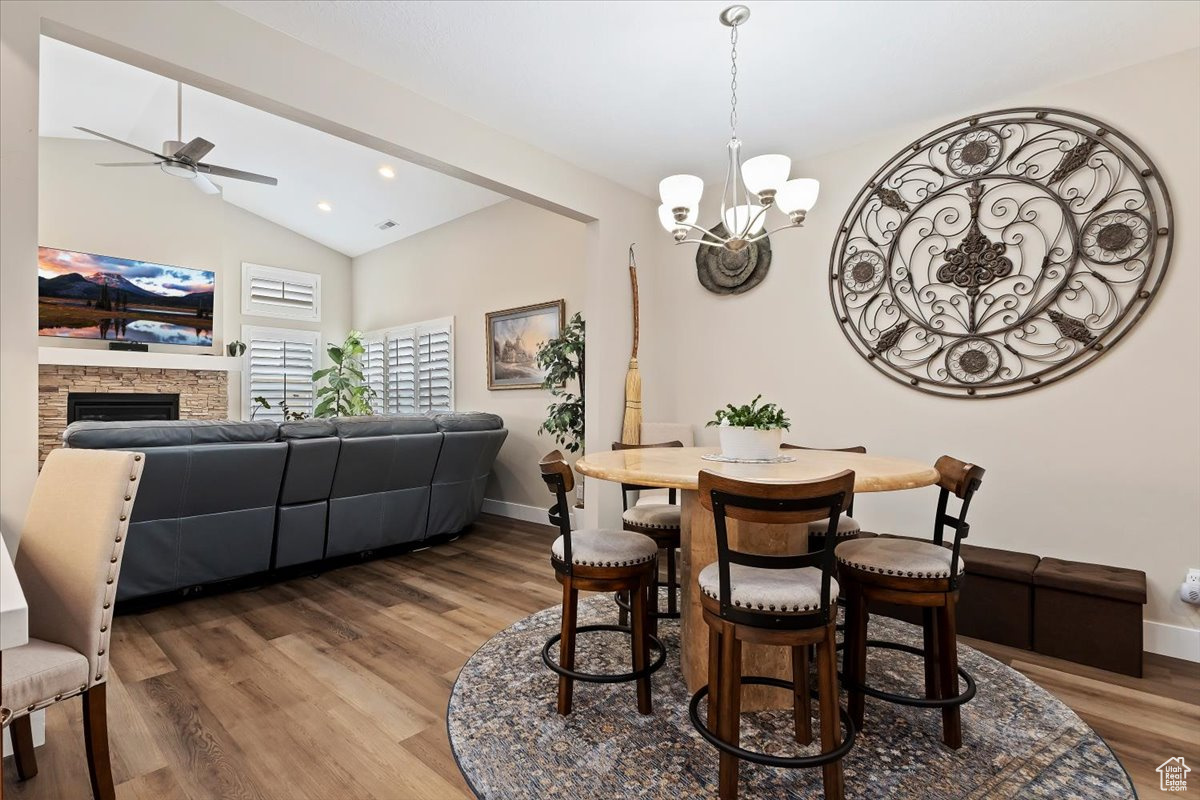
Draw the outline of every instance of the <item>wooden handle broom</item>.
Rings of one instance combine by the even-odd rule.
[[[629,268],[632,290],[633,318],[633,340],[631,356],[629,361],[625,385],[625,402],[624,417],[621,441],[626,444],[640,444],[642,416],[641,383],[637,358],[639,342],[639,305],[638,286],[633,243],[629,249]]]

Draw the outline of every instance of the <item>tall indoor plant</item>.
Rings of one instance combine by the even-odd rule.
[[[373,413],[371,402],[376,393],[366,382],[361,366],[361,356],[366,352],[362,342],[362,332],[351,330],[342,345],[328,344],[327,353],[334,366],[316,371],[312,375],[314,384],[323,379],[327,382],[316,390],[317,405],[313,413],[315,417],[330,417],[368,415]]]
[[[539,348],[535,356],[538,366],[546,372],[542,385],[555,399],[547,408],[547,417],[538,430],[538,434],[546,433],[553,436],[556,442],[570,453],[582,453],[584,445],[585,336],[585,322],[578,311],[571,318],[558,337],[548,341]],[[577,383],[577,394],[571,390],[571,382]],[[579,497],[582,498],[582,480],[579,480]]]

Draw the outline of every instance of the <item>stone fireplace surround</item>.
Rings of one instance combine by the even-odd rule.
[[[61,436],[67,424],[67,399],[70,392],[106,393],[179,393],[179,419],[223,419],[229,417],[228,372],[240,368],[240,359],[212,356],[197,356],[160,353],[142,353],[43,347],[39,349],[38,430],[39,467],[51,450],[61,446]]]

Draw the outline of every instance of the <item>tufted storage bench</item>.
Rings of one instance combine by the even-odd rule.
[[[1141,678],[1143,642],[1142,611],[1147,598],[1145,573],[1139,570],[1043,558],[1034,573],[1034,648],[1037,652]]]
[[[958,631],[962,635],[1029,650],[1033,648],[1033,578],[1040,559],[1036,555],[964,544],[959,551],[966,564],[966,578],[963,583],[957,610]]]

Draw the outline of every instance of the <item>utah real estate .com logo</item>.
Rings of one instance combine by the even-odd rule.
[[[1187,776],[1191,770],[1185,763],[1183,757],[1174,757],[1161,764],[1156,770],[1160,776],[1160,790],[1170,792],[1179,792],[1187,790]]]

